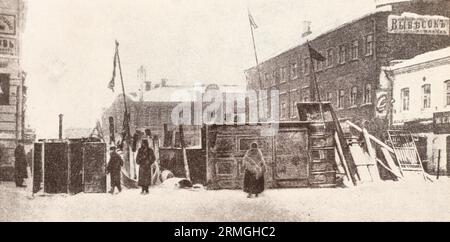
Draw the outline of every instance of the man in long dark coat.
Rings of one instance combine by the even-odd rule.
[[[141,186],[142,190],[141,194],[148,194],[149,192],[149,187],[151,184],[151,168],[152,164],[155,160],[155,155],[153,149],[150,148],[147,140],[143,140],[142,139],[141,146],[138,151],[137,155],[136,162],[139,166],[139,172],[138,185]]]
[[[109,193],[114,194],[114,190],[116,186],[119,192],[120,193],[122,189],[121,186],[121,168],[123,165],[123,161],[119,154],[117,154],[116,149],[115,147],[111,147],[110,150],[111,150],[110,155],[110,160],[107,166],[107,174],[110,174],[111,189]]]
[[[22,141],[19,141],[17,147],[16,147],[14,152],[15,158],[15,182],[17,187],[27,187],[22,183],[24,183],[24,179],[28,178],[27,169],[27,164],[25,150]]]

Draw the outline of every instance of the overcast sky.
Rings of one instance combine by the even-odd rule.
[[[373,0],[257,0],[250,1],[234,0],[39,0],[28,1],[27,23],[23,39],[23,68],[28,74],[27,84],[29,88],[28,113],[30,126],[37,130],[39,138],[57,138],[58,122],[58,113],[65,114],[65,127],[80,127],[91,128],[100,116],[102,107],[107,106],[118,93],[113,94],[106,86],[111,78],[115,39],[119,40],[122,65],[127,92],[137,90],[139,84],[136,80],[137,70],[141,64],[147,69],[148,79],[155,82],[164,77],[168,78],[170,83],[194,83],[245,84],[243,70],[255,64],[247,13],[247,5],[259,27],[255,32],[255,36],[260,59],[265,59],[294,45],[299,41],[303,20],[312,20],[313,32],[361,15],[374,8]]]

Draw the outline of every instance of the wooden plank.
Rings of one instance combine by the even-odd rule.
[[[383,147],[381,147],[381,150],[384,155],[385,159],[387,162],[389,167],[392,171],[392,173],[396,175],[398,177],[403,177],[403,176],[400,169],[395,163],[389,151]]]
[[[396,176],[397,178],[402,179],[404,178],[399,174],[398,174],[383,163],[381,160],[377,159],[377,162],[387,170]]]
[[[336,148],[340,161],[341,161],[339,165],[338,163],[338,167],[342,166],[344,169],[346,177],[348,181],[352,181],[350,177],[350,173],[347,166],[347,162],[345,158],[345,156],[343,152],[337,132],[335,134]],[[350,183],[353,185],[356,185],[352,183]]]
[[[372,135],[369,134],[370,139],[373,141],[377,144],[385,148],[390,152],[394,154],[395,154],[394,150],[389,146]],[[363,132],[363,129],[362,129],[356,125],[349,121],[346,121],[346,123],[356,130],[360,132]]]
[[[343,131],[338,118],[331,105],[330,104],[326,106],[329,110],[331,114],[336,130],[338,137],[340,141],[347,164],[353,184],[356,185],[356,177],[354,176],[358,176],[358,172],[356,168],[356,170],[354,170],[355,164],[354,160],[352,156],[348,145],[346,140],[345,139]]]
[[[371,139],[370,139],[368,131],[364,128],[363,130],[364,140],[365,138],[366,145],[368,152],[369,157],[373,165],[369,166],[368,167],[368,168],[372,175],[372,179],[375,181],[381,181],[381,179],[377,165],[376,156],[376,152],[374,147],[372,146]]]
[[[356,165],[356,168],[360,178],[360,180],[365,182],[369,181],[373,181],[372,177],[369,171],[368,166],[371,165],[371,161],[367,154],[363,150],[359,145],[354,144],[349,146],[350,150],[350,151],[354,161]]]

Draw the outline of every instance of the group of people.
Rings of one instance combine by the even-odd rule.
[[[244,191],[248,194],[247,198],[258,197],[264,190],[266,166],[262,152],[258,147],[257,143],[252,143],[250,148],[246,153],[243,160],[245,170],[244,181]],[[154,151],[149,145],[148,141],[144,139],[141,143],[141,147],[138,149],[136,162],[139,166],[139,171],[138,184],[141,188],[141,194],[145,195],[149,193],[149,188],[152,183],[152,166],[156,159]],[[121,168],[123,165],[123,161],[121,157],[117,152],[115,147],[110,147],[110,158],[106,170],[107,174],[110,174],[111,189],[109,193],[114,194],[115,188],[117,188],[119,193],[122,191],[121,182]],[[28,178],[26,153],[24,148],[23,141],[19,141],[14,153],[15,157],[15,183],[17,187],[25,187],[24,183],[24,179]]]
[[[266,170],[266,164],[262,152],[258,147],[258,143],[252,143],[250,148],[246,153],[243,160],[245,169],[244,182],[243,186],[248,198],[257,197],[265,190],[265,181],[264,177]],[[154,150],[150,148],[147,140],[142,140],[141,146],[138,150],[136,162],[139,166],[139,171],[138,184],[142,189],[141,194],[145,195],[149,193],[149,188],[152,182],[152,164],[156,161]],[[116,147],[111,147],[110,160],[107,166],[107,173],[109,173],[111,178],[111,189],[110,193],[114,194],[114,190],[116,187],[120,193],[121,191],[121,177],[120,170],[123,165],[123,161],[120,155],[116,151]]]
[[[138,184],[141,188],[141,194],[145,195],[149,193],[149,188],[151,184],[152,178],[152,166],[156,159],[154,151],[149,145],[148,141],[144,139],[141,143],[141,146],[138,150],[137,155],[136,162],[139,166],[139,171]],[[110,147],[110,159],[108,163],[106,171],[110,176],[111,188],[110,193],[113,194],[116,187],[120,193],[122,191],[121,184],[121,168],[123,165],[123,161],[120,155],[116,151],[116,147]]]

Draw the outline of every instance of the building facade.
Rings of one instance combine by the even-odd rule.
[[[401,128],[411,131],[417,139],[418,149],[422,159],[426,165],[426,169],[431,173],[437,173],[439,167],[440,174],[450,174],[450,166],[449,162],[450,158],[450,46],[443,49],[423,54],[411,59],[402,61],[398,61],[393,65],[382,69],[383,72],[380,79],[381,87],[388,89],[392,86],[392,121],[394,128]]]
[[[25,108],[26,98],[25,74],[21,67],[21,36],[24,29],[25,15],[25,3],[21,0],[2,0],[0,3],[0,180],[12,180],[14,169],[14,150],[19,139],[28,139],[25,127]]]
[[[184,126],[185,142],[188,147],[201,147],[201,130],[204,120],[203,114],[206,109],[212,110],[208,114],[209,121],[218,123],[225,119],[226,100],[223,95],[227,93],[231,94],[239,92],[245,93],[245,88],[239,86],[229,85],[189,85],[185,86],[177,85],[170,85],[163,79],[160,83],[152,85],[152,82],[145,82],[142,89],[144,91],[129,94],[125,96],[130,119],[130,130],[132,134],[137,132],[144,133],[147,128],[154,134],[158,135],[162,140],[165,136],[164,131],[165,124],[174,141],[171,143],[179,147],[179,125],[181,122]],[[119,95],[112,104],[112,105],[103,111],[102,118],[102,129],[105,137],[111,137],[110,130],[109,118],[113,116],[115,131],[115,139],[120,139],[120,134],[123,130],[124,104],[123,96]],[[217,99],[216,93],[221,97],[220,105],[216,106],[212,103]],[[214,93],[212,99],[205,97],[206,93]],[[201,112],[195,112],[197,108]],[[233,118],[228,117],[229,121]]]
[[[279,90],[280,117],[282,121],[297,120],[296,102],[310,101],[311,60],[306,39],[308,39],[311,46],[322,54],[327,59],[322,62],[313,61],[315,71],[322,101],[328,101],[332,103],[340,119],[349,119],[359,124],[364,124],[372,131],[377,128],[382,120],[376,120],[376,91],[379,87],[379,74],[382,66],[386,66],[393,60],[411,58],[419,54],[449,46],[450,40],[448,33],[430,34],[399,33],[394,31],[393,27],[408,29],[409,25],[402,22],[401,27],[392,24],[392,16],[401,16],[405,13],[410,13],[420,15],[437,15],[444,19],[450,17],[450,2],[439,0],[431,1],[415,0],[386,4],[366,15],[323,33],[316,33],[302,38],[299,45],[263,62],[257,67],[253,67],[245,71],[248,89],[259,90]],[[442,23],[448,27],[448,19]]]

